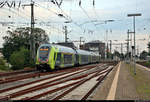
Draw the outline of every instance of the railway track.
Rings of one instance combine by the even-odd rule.
[[[25,68],[27,69],[16,71],[10,72],[6,72],[0,73],[0,77],[9,76],[16,75],[29,72],[35,71],[35,68],[31,69],[32,68]]]
[[[87,98],[95,89],[107,75],[112,69],[114,67],[106,64],[98,64],[96,65],[84,66],[84,67],[68,69],[54,72],[44,73],[42,73],[48,76],[41,79],[30,82],[25,83],[7,88],[4,88],[0,90],[0,100],[34,100],[45,99],[56,100],[63,99],[65,95],[67,95],[85,84],[85,83],[89,83],[92,79],[94,81],[95,85],[93,84],[91,90],[88,90],[87,94],[80,99],[87,99]],[[65,96],[67,97],[69,96]]]
[[[32,73],[27,74],[29,73],[25,74],[24,74],[17,76],[19,75],[10,77],[6,78],[8,77],[4,78],[6,77],[0,79],[0,84],[10,83],[13,82],[26,79],[38,77],[47,75],[51,74],[60,73],[66,71],[72,71],[80,69],[84,67],[84,66],[80,68],[76,68],[78,67],[68,69],[55,71],[51,72],[42,73],[42,72],[35,71]],[[97,66],[95,65],[91,65],[89,67],[93,66],[92,67]]]

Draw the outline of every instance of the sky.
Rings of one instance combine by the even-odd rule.
[[[67,0],[62,0],[62,4],[58,6],[49,0],[33,0],[35,3],[34,9],[35,19],[35,27],[39,27],[45,29],[49,37],[51,42],[60,42],[64,41],[65,35],[64,37],[64,32],[63,27],[67,25],[68,31],[68,35],[69,41],[76,41],[83,37],[82,40],[88,42],[94,40],[99,40],[105,42],[111,40],[113,44],[126,43],[127,36],[127,30],[133,31],[133,17],[127,17],[127,14],[137,13],[141,13],[143,15],[136,18],[136,45],[140,52],[144,50],[148,51],[147,46],[148,41],[149,43],[150,29],[150,11],[149,13],[150,7],[149,0],[81,0]],[[10,4],[14,1],[16,6],[9,8],[7,4],[0,8],[0,47],[2,47],[3,41],[2,37],[7,35],[6,31],[8,30],[8,27],[10,27],[10,30],[14,30],[17,27],[23,27],[30,26],[30,6],[24,6],[22,5],[30,4],[30,0],[0,0],[0,3],[4,1]],[[120,52],[121,50],[120,45],[112,45],[112,50],[116,49]],[[123,51],[126,52],[126,44],[123,44]],[[62,14],[66,17],[59,17],[58,14]],[[61,0],[56,0],[59,4]],[[13,22],[13,24],[8,24],[9,22]],[[108,21],[113,20],[113,23]],[[20,1],[21,6],[18,5]],[[71,23],[65,23],[66,21]],[[80,43],[74,43],[77,45]],[[95,2],[93,6],[93,1]],[[79,6],[79,2],[81,3]]]

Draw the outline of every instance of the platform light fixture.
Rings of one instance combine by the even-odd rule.
[[[135,60],[136,54],[135,50],[136,52],[135,48],[136,50],[135,45],[136,45],[135,38],[135,17],[137,16],[141,16],[143,14],[139,13],[135,13],[137,14],[130,14],[126,15],[129,17],[133,17],[133,27],[134,39],[134,48],[133,46],[134,50],[134,75],[136,75],[136,64],[135,66],[136,62]]]

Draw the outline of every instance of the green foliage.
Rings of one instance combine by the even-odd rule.
[[[145,100],[149,100],[150,98],[150,82],[149,79],[150,81],[148,74],[145,74],[148,72],[140,69],[142,68],[136,68],[136,75],[134,75],[133,71],[134,73],[134,69],[133,66],[129,65],[126,64],[126,69],[127,67],[129,71],[131,76],[134,78],[134,82],[136,90],[140,97],[140,99]]]
[[[20,50],[19,52],[16,51],[14,52],[13,53],[10,57],[10,62],[12,66],[12,69],[15,70],[19,69],[23,69],[25,60],[23,52],[22,54]]]
[[[144,62],[145,66],[150,67],[150,62],[146,62],[145,64]]]
[[[33,60],[29,60],[31,61],[28,63],[30,63],[30,67],[33,67],[31,68],[35,67],[35,62]]]
[[[146,60],[146,56],[148,56],[148,52],[144,51],[142,51],[142,53],[140,55],[140,59]]]
[[[4,65],[6,64],[6,61],[2,58],[0,58],[0,70],[8,70],[9,69],[8,66]]]
[[[30,55],[29,50],[24,48],[25,47],[21,47],[20,50],[21,51],[17,51],[13,52],[13,53],[10,57],[10,62],[12,66],[12,69],[15,70],[19,69],[23,69],[23,68],[31,65],[30,60]]]
[[[4,71],[9,70],[11,69],[9,67],[4,65],[0,65],[0,70],[6,70]]]
[[[30,48],[30,40],[33,39],[34,39],[36,48],[36,51],[39,46],[39,43],[47,43],[49,40],[48,36],[44,30],[40,28],[34,28],[33,30],[33,34],[31,39],[30,36],[30,28],[28,27],[24,27],[26,28],[17,28],[16,30],[12,31],[8,31],[6,32],[10,35],[3,37],[3,38],[5,42],[3,45],[3,47],[2,52],[5,58],[5,60],[6,58],[9,63],[10,61],[10,57],[12,53],[13,55],[14,51],[18,51],[20,48],[20,47],[24,46],[25,48],[29,50]],[[25,63],[26,65],[26,62]]]
[[[2,59],[4,58],[0,58],[0,65],[5,65],[5,61]]]
[[[147,46],[149,47],[147,47],[149,51],[148,50],[148,55],[150,55],[150,42],[148,42]]]
[[[120,53],[118,51],[114,51],[114,55],[118,57],[120,57]]]

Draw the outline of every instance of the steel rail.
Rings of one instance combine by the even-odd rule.
[[[15,86],[8,88],[0,90],[0,94],[1,93],[12,90],[17,88],[26,86],[32,84],[42,81],[47,80],[51,78],[53,78],[59,76],[64,75],[70,72],[74,71],[78,71],[84,69],[86,69],[86,67],[82,68],[81,67],[77,69],[69,70],[65,71],[65,73],[63,73],[56,75],[52,76],[42,79],[30,82],[23,84]],[[40,76],[40,75],[39,74],[39,76]]]
[[[82,96],[84,97],[80,100],[86,100],[92,93],[99,85],[109,73],[113,68],[112,68],[110,69],[109,69],[107,73],[103,76],[101,76],[96,80],[98,81],[91,89],[85,96]]]
[[[36,74],[31,73],[33,74],[23,75],[11,78],[7,78],[4,80],[0,81],[0,84],[8,83],[16,81],[30,78],[35,77],[41,75],[39,76],[44,76],[45,75],[57,73],[67,71],[65,70],[70,70],[72,69],[68,69],[64,70],[60,70],[52,72],[40,73],[34,73]],[[75,67],[73,70],[77,68],[79,67]],[[90,67],[92,66],[88,66],[86,67]],[[95,66],[97,65],[92,65]],[[85,67],[85,66],[84,65],[84,67]]]
[[[11,98],[17,97],[25,94],[31,92],[39,90],[45,88],[56,85],[62,83],[66,82],[67,81],[72,80],[70,79],[69,79],[58,82],[51,84],[49,84],[55,81],[59,81],[57,80],[63,79],[76,74],[78,73],[85,72],[83,71],[80,72],[77,72],[67,76],[63,77],[53,80],[50,81],[36,86],[28,88],[29,89],[25,89],[11,94],[5,96],[1,98],[0,99],[3,100],[7,100]]]
[[[74,86],[74,85],[77,86],[78,85],[82,84],[84,82],[86,82],[84,81],[88,79],[82,79],[82,80],[75,82],[74,83],[74,84],[72,84],[64,85],[63,87],[55,88],[57,89],[50,90],[41,94],[36,95],[32,97],[29,97],[21,99],[22,100],[33,100],[34,98],[34,100],[39,98],[48,94],[50,94],[63,89],[64,88],[70,87],[71,85]],[[100,71],[104,71],[103,70],[99,70],[97,71],[91,72],[91,73],[79,76],[75,78],[72,78],[72,80],[75,80],[79,79],[84,78],[89,75],[95,73],[97,73],[91,76],[93,76],[100,72]],[[76,84],[78,84],[76,85],[75,85],[75,83]]]
[[[89,78],[78,84],[70,89],[69,89],[63,93],[55,97],[53,100],[58,100],[64,96],[72,91],[81,85],[93,78],[98,76],[98,73],[102,71],[100,71],[98,72]]]
[[[72,84],[65,85],[61,87],[50,90],[41,94],[39,94],[35,96],[31,97],[27,97],[20,100],[34,100],[46,95],[49,94],[56,92],[65,88],[67,88],[77,84],[83,81],[84,80],[79,80],[79,81],[71,83]]]
[[[35,69],[26,69],[24,70],[16,71],[12,72],[8,72],[0,73],[0,77],[13,75],[24,73],[29,72],[35,71]]]

